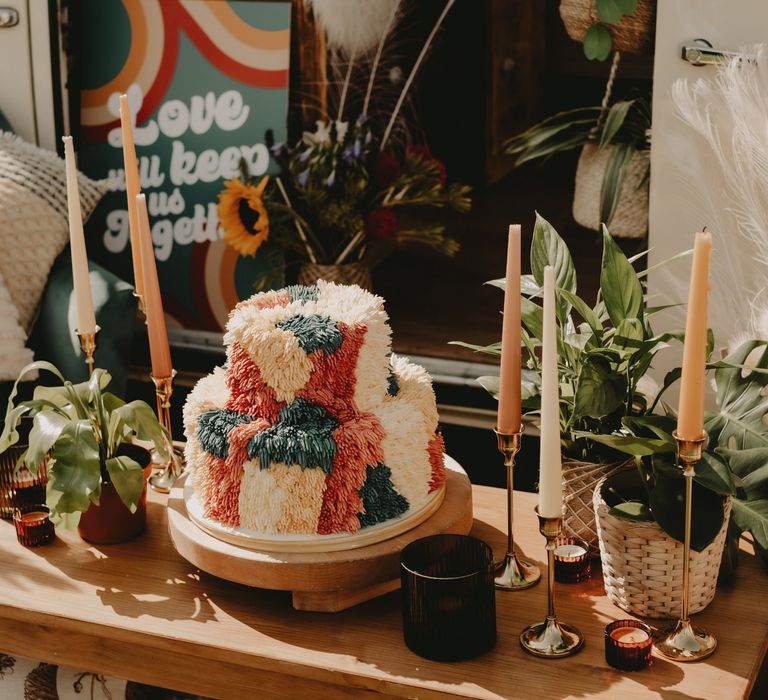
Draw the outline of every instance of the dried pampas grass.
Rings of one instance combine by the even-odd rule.
[[[361,56],[373,50],[386,35],[391,25],[391,18],[399,8],[400,0],[306,0],[307,5],[311,7],[318,25],[324,30],[330,47],[348,56]]]
[[[766,337],[768,333],[768,294],[766,287],[768,268],[768,109],[768,45],[744,48],[741,56],[750,55],[749,61],[735,57],[720,65],[713,79],[677,80],[671,88],[671,96],[681,119],[703,138],[718,167],[713,171],[686,174],[691,178],[704,177],[703,192],[722,189],[730,205],[727,210],[709,211],[715,225],[717,254],[713,271],[712,287],[720,293],[711,296],[712,314],[718,321],[717,334],[728,338],[732,347],[737,345],[739,337]]]

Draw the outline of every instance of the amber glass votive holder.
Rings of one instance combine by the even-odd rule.
[[[493,648],[496,642],[496,620],[493,551],[487,544],[476,538],[461,535],[445,534],[418,539],[405,547],[401,553],[401,573],[404,639],[407,646],[419,656],[438,661],[456,661],[475,657]]]
[[[581,539],[562,536],[555,540],[554,560],[555,564],[555,578],[557,582],[570,584],[583,582],[589,578],[591,570],[590,551],[588,543]]]
[[[608,664],[620,670],[627,671],[643,670],[651,666],[653,637],[649,626],[639,621],[631,619],[616,620],[606,626],[604,635],[605,639],[605,657]]]
[[[49,520],[50,510],[46,505],[41,504],[23,505],[15,510],[14,522],[19,543],[27,547],[38,547],[51,543],[55,538],[54,524]]]
[[[27,449],[27,445],[13,445],[0,455],[0,518],[13,519],[16,508],[43,502],[46,496],[47,472],[47,458],[38,467],[36,476],[23,465],[17,466],[18,461]]]

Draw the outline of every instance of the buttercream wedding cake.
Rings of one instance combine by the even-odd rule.
[[[197,383],[184,406],[187,463],[195,497],[206,520],[232,529],[270,536],[354,533],[422,510],[445,482],[444,444],[439,432],[434,392],[427,370],[391,353],[390,328],[382,299],[354,286],[342,286],[321,281],[314,286],[297,286],[257,294],[238,305],[231,313],[224,341],[227,348],[227,363]]]

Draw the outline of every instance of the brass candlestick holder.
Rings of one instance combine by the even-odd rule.
[[[80,347],[85,356],[85,360],[88,368],[89,377],[92,376],[94,368],[94,355],[97,344],[97,335],[100,330],[100,326],[96,325],[93,333],[82,333],[78,330],[75,331],[79,339]]]
[[[149,480],[150,486],[156,491],[163,493],[169,493],[175,482],[183,471],[183,461],[181,453],[174,447],[170,414],[170,401],[173,391],[173,381],[176,371],[172,369],[170,377],[158,377],[151,375],[156,391],[158,420],[166,431],[168,438],[168,444],[169,458],[167,462],[155,462],[155,466],[162,469],[160,473],[152,475]],[[155,452],[153,456],[153,462],[159,454]]]
[[[562,516],[552,517],[541,516],[536,508],[540,532],[547,539],[548,571],[548,607],[546,619],[542,622],[528,626],[520,633],[520,644],[525,651],[538,657],[551,659],[567,657],[577,652],[582,648],[584,641],[582,634],[574,627],[560,623],[557,619],[554,608],[554,560],[555,540],[560,535],[562,527]]]
[[[694,440],[682,439],[676,431],[673,435],[677,441],[678,461],[684,477],[686,493],[682,603],[680,619],[674,624],[659,631],[655,636],[654,645],[659,654],[671,660],[680,661],[696,661],[706,658],[716,650],[717,638],[706,630],[691,623],[689,616],[689,571],[692,494],[692,482],[695,471],[695,465],[700,459],[708,437],[705,432],[701,438]]]
[[[505,433],[495,430],[499,451],[504,455],[504,464],[507,469],[507,550],[503,560],[496,565],[495,588],[505,590],[523,590],[529,588],[539,581],[541,574],[539,568],[527,560],[518,558],[514,548],[513,527],[513,472],[515,464],[515,457],[520,448],[522,431],[515,433]]]
[[[137,307],[140,312],[142,316],[146,318],[146,309],[144,299],[145,298],[134,289],[133,294],[137,301]]]

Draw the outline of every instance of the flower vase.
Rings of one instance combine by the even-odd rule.
[[[298,283],[304,285],[314,285],[319,279],[344,285],[357,285],[366,291],[373,291],[373,286],[370,267],[362,262],[355,262],[339,265],[326,265],[311,263],[304,263],[301,267],[298,274]]]

